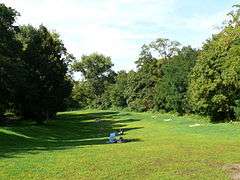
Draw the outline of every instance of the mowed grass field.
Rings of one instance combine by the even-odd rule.
[[[223,123],[215,124],[209,123],[207,118],[202,118],[198,116],[185,116],[181,117],[169,114],[139,113],[87,110],[89,111],[79,111],[59,113],[57,119],[50,121],[45,125],[38,126],[32,123],[20,123],[13,126],[4,127],[0,127],[0,179],[115,179],[229,179],[231,173],[223,167],[233,164],[240,163],[240,123]],[[114,144],[107,144],[107,138],[110,132],[117,131],[121,128],[125,130],[124,138],[131,140],[131,142]]]

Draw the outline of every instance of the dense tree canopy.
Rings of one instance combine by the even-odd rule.
[[[187,95],[186,95],[188,87],[188,78],[189,74],[194,66],[197,58],[197,54],[196,50],[195,50],[190,47],[183,47],[178,53],[178,54],[169,59],[167,63],[165,63],[162,67],[162,78],[157,82],[156,89],[155,101],[157,109],[164,109],[168,111],[175,111],[181,114],[186,113],[184,112],[189,111],[189,108],[187,100]]]
[[[19,15],[14,9],[6,7],[4,4],[0,4],[0,83],[0,114],[4,113],[6,109],[11,109],[27,118],[33,118],[39,120],[43,120],[52,116],[58,111],[62,109],[64,104],[64,100],[70,95],[72,87],[70,77],[68,74],[68,64],[71,60],[62,42],[57,34],[48,31],[42,24],[39,28],[35,28],[31,25],[19,27],[15,25],[15,18]]]
[[[57,111],[61,110],[61,106],[63,103],[64,99],[68,97],[71,92],[71,83],[67,74],[68,70],[67,63],[69,61],[66,50],[63,44],[56,33],[52,33],[47,30],[47,28],[41,25],[38,29],[33,27],[29,25],[30,26],[22,26],[18,35],[18,39],[22,42],[23,46],[22,61],[24,62],[25,66],[28,71],[27,78],[24,91],[24,94],[20,94],[19,107],[20,112],[26,117],[31,117],[43,119],[44,118],[48,118],[54,115]]]
[[[14,98],[19,81],[20,83],[21,77],[21,72],[22,66],[20,60],[19,60],[21,52],[21,46],[20,42],[16,39],[16,34],[18,31],[18,27],[14,26],[15,20],[15,18],[19,15],[14,9],[6,7],[4,4],[0,4],[0,115],[1,117],[5,110],[10,104],[10,103],[14,101]]]
[[[87,81],[82,84],[87,84],[86,88],[88,88],[89,89],[85,90],[89,92],[88,97],[88,99],[92,99],[92,103],[89,103],[94,106],[103,104],[102,103],[102,101],[101,97],[104,93],[108,85],[114,83],[115,81],[115,72],[111,69],[113,65],[110,57],[107,57],[101,54],[95,53],[94,53],[87,56],[86,55],[82,56],[81,60],[74,63],[73,67],[75,71],[81,72],[82,76],[84,77],[83,81]],[[86,106],[89,105],[89,104],[86,104]]]
[[[233,115],[233,107],[235,106],[235,102],[238,98],[239,100],[240,84],[240,26],[227,26],[223,31],[216,35],[204,45],[203,49],[200,54],[196,65],[191,76],[191,79],[189,93],[189,100],[194,110],[201,113],[210,115],[214,119],[220,119],[231,118]]]

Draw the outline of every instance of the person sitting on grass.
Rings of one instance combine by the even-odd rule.
[[[115,132],[111,132],[113,133],[110,133],[109,139],[109,143],[116,143],[117,141],[116,137],[116,133]]]
[[[115,143],[125,143],[129,141],[123,138],[124,137],[120,137],[117,141],[116,137],[116,133],[114,132],[112,133],[110,133],[109,140],[109,142],[110,144]]]

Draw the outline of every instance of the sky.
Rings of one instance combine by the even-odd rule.
[[[236,0],[0,0],[2,2],[18,11],[21,15],[17,20],[17,24],[31,24],[36,27],[42,24],[46,26],[51,30],[57,31],[60,35],[67,49],[71,53],[79,60],[83,54],[86,55],[95,52],[101,53],[112,58],[115,70],[127,70],[135,69],[135,62],[141,50],[141,46],[150,42],[158,38],[167,38],[178,41],[183,45],[190,45],[196,48],[200,48],[205,40],[211,37],[212,34],[217,32],[225,18],[227,13],[233,8],[231,6],[240,2]]]

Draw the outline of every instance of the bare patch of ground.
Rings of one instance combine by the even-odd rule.
[[[230,175],[230,176],[232,180],[240,180],[240,164],[229,164],[227,165],[226,165],[222,168],[231,174]]]

